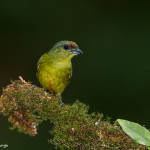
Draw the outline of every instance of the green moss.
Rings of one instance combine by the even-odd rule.
[[[103,118],[103,114],[97,113],[88,114],[89,106],[82,103],[77,100],[71,105],[61,106],[59,101],[61,97],[57,97],[52,93],[46,92],[44,89],[34,86],[30,83],[24,81],[21,77],[20,80],[12,81],[3,91],[0,101],[0,110],[3,115],[8,117],[9,122],[11,122],[13,126],[12,125],[11,129],[17,129],[19,132],[31,135],[33,136],[37,134],[37,127],[42,121],[48,120],[53,123],[53,127],[50,134],[53,138],[48,141],[53,144],[60,149],[83,150],[87,149],[102,150],[115,150],[113,149],[125,150],[129,149],[134,150],[143,150],[147,148],[132,141],[122,130],[116,122],[112,124],[109,117],[105,121]]]

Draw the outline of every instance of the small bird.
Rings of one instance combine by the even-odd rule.
[[[56,43],[48,52],[41,56],[41,57],[38,62],[37,67],[37,77],[41,85],[46,89],[56,94],[56,96],[61,96],[62,93],[68,84],[70,79],[72,75],[72,66],[71,59],[75,56],[79,54],[83,54],[83,52],[79,49],[77,44],[75,42],[71,41],[59,41],[61,42]]]

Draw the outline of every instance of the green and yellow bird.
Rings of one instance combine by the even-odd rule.
[[[60,96],[69,82],[70,77],[71,79],[72,73],[72,66],[71,59],[75,56],[79,54],[83,54],[83,52],[79,49],[77,44],[75,42],[71,41],[61,41],[57,43],[48,51],[48,52],[41,56],[41,57],[38,62],[37,67],[37,77],[42,86],[46,89],[56,94],[56,96]]]

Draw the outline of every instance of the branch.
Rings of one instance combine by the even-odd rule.
[[[74,150],[83,149],[90,149],[99,150],[99,149],[106,150],[104,149],[111,150],[117,149],[120,150],[124,150],[128,149],[133,150],[140,150],[148,149],[144,146],[140,145],[136,143],[124,133],[120,127],[117,123],[111,124],[109,120],[104,120],[102,114],[96,113],[88,114],[89,107],[82,103],[77,100],[71,105],[60,106],[60,97],[56,97],[53,93],[49,93],[42,88],[37,87],[19,77],[20,80],[11,81],[11,84],[6,87],[3,91],[0,101],[0,111],[4,116],[8,116],[8,120],[12,123],[11,129],[16,129],[20,132],[34,136],[37,134],[37,126],[45,120],[50,120],[50,123],[54,123],[53,128],[50,132],[51,135],[53,135],[53,139],[49,139],[49,142],[53,144],[57,147],[61,149],[70,149]]]

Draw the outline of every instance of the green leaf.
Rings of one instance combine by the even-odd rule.
[[[150,146],[150,132],[144,127],[136,123],[125,120],[119,119],[117,119],[118,122],[122,128],[125,133],[129,136],[136,142],[143,145]]]

